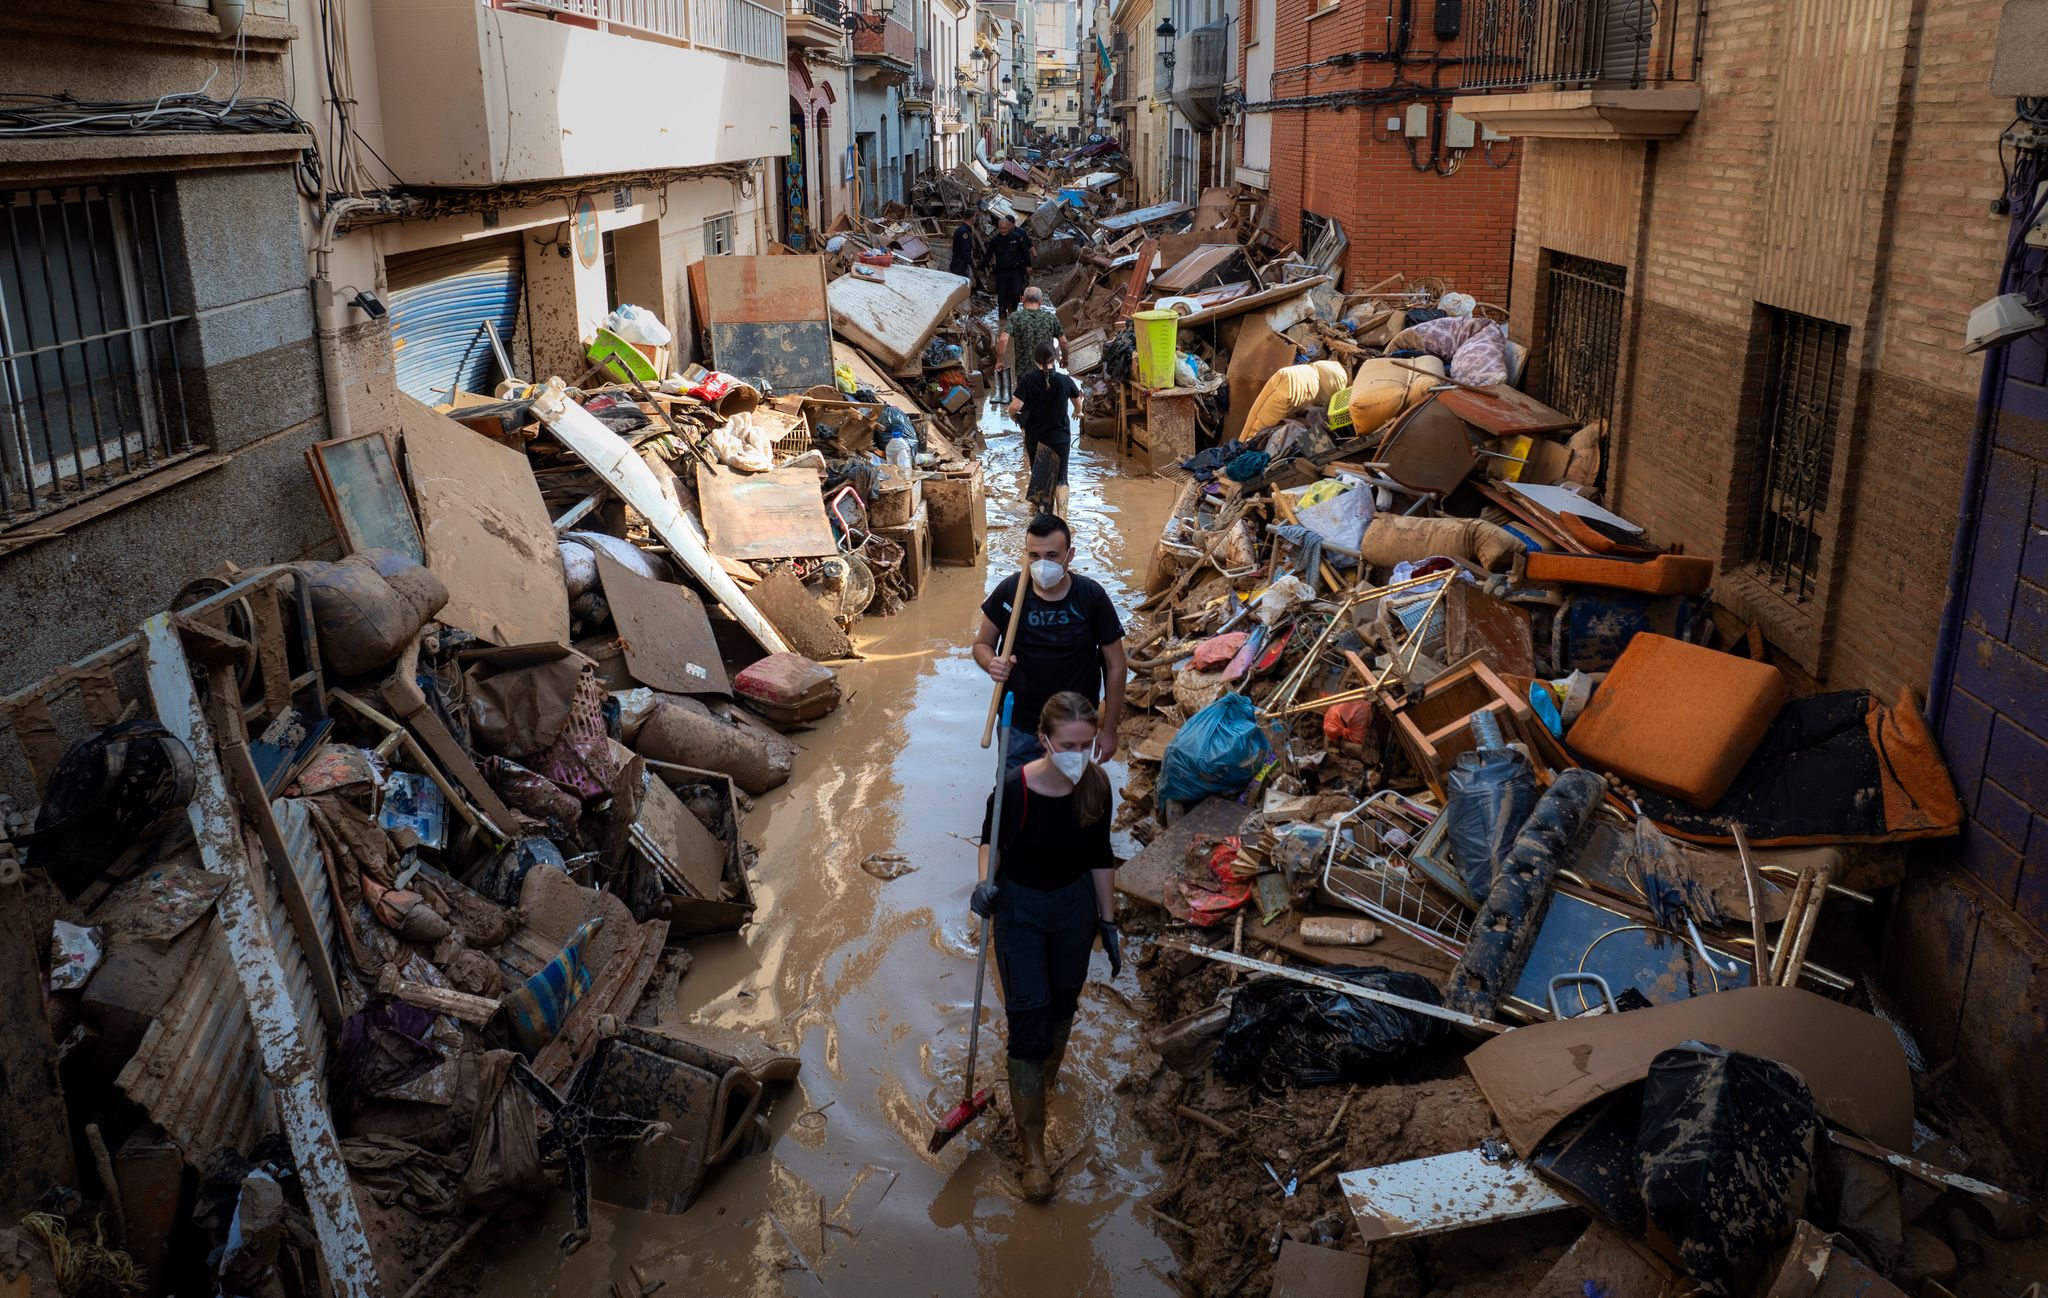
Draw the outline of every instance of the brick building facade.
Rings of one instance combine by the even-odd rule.
[[[1403,5],[1390,24],[1387,11],[1340,0],[1256,0],[1241,7],[1238,73],[1247,105],[1240,137],[1261,149],[1251,121],[1262,113],[1270,117],[1268,158],[1239,156],[1240,165],[1268,173],[1272,228],[1284,239],[1302,240],[1304,214],[1337,219],[1349,238],[1344,284],[1358,288],[1397,273],[1439,277],[1485,301],[1506,305],[1514,244],[1519,141],[1480,141],[1462,150],[1451,147],[1459,125],[1448,111],[1467,37],[1438,38],[1427,7]],[[1416,139],[1387,129],[1389,121],[1423,108],[1428,133]],[[1259,47],[1269,20],[1272,50],[1261,60]],[[1267,110],[1259,106],[1304,100],[1308,106]]]
[[[2048,740],[2048,545],[2023,545],[2024,519],[2048,517],[2040,482],[2047,403],[2032,389],[1990,459],[1979,570],[1951,673],[1936,666],[1983,361],[1962,350],[1968,312],[1998,285],[2009,222],[1989,209],[2004,188],[1999,144],[2015,106],[1989,88],[2000,2],[1921,7],[1904,0],[1733,0],[1703,20],[1667,14],[1629,77],[1532,79],[1457,101],[1463,111],[1525,139],[1516,225],[1511,331],[1532,343],[1530,387],[1557,398],[1583,388],[1588,364],[1610,375],[1609,503],[1665,544],[1717,558],[1716,601],[1764,630],[1775,661],[1814,687],[1953,693],[1938,732],[1971,821],[1964,839],[1916,847],[1877,955],[1922,1044],[1988,1106],[2033,1165],[2048,1154],[2048,1122],[2009,1081],[2048,1064]],[[1606,286],[1607,331],[1572,321],[1590,281]],[[1590,357],[1578,345],[1590,334],[1612,337],[1608,350]]]

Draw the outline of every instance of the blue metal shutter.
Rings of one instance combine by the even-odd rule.
[[[388,257],[386,275],[398,389],[429,405],[448,403],[452,387],[488,395],[495,386],[497,365],[481,324],[489,320],[509,349],[518,320],[523,280],[520,245],[516,236]]]

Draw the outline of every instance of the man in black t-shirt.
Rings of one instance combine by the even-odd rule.
[[[1007,629],[1018,582],[1017,574],[1006,574],[983,601],[981,630],[972,648],[976,663],[1015,697],[1007,765],[1012,770],[1042,753],[1037,737],[1039,711],[1051,695],[1071,689],[1099,705],[1101,723],[1096,745],[1096,760],[1105,762],[1115,753],[1128,671],[1121,620],[1107,592],[1096,581],[1069,572],[1074,553],[1069,525],[1056,515],[1040,515],[1027,528],[1024,557],[1029,578],[1025,606],[1015,645],[998,643]]]
[[[1067,462],[1071,443],[1070,403],[1074,419],[1081,417],[1082,392],[1075,380],[1055,368],[1056,350],[1052,341],[1039,343],[1035,357],[1037,368],[1018,382],[1015,395],[1008,408],[1012,417],[1018,419],[1023,435],[1023,452],[1029,480],[1027,500],[1042,513],[1054,513],[1058,489],[1067,483]],[[1042,470],[1037,461],[1041,450],[1050,454],[1051,464]]]

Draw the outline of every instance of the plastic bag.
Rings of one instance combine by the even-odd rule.
[[[1306,582],[1290,574],[1279,577],[1257,599],[1257,616],[1260,622],[1269,629],[1275,627],[1291,613],[1296,606],[1313,599],[1313,592]]]
[[[1237,992],[1214,1062],[1219,1076],[1235,1084],[1255,1083],[1271,1094],[1290,1084],[1304,1086],[1349,1082],[1371,1084],[1380,1081],[1386,1070],[1445,1033],[1445,1021],[1339,993],[1271,977],[1252,981]],[[1420,974],[1376,967],[1333,967],[1318,971],[1324,975],[1431,1004],[1442,1004],[1433,982]]]
[[[81,926],[60,919],[53,921],[49,981],[53,990],[76,990],[85,986],[99,966],[103,957],[103,947],[100,929]]]
[[[1446,838],[1452,859],[1474,898],[1485,899],[1491,889],[1494,874],[1541,795],[1529,760],[1515,748],[1472,749],[1458,755],[1446,779]]]
[[[645,308],[629,304],[621,306],[609,314],[602,327],[630,343],[649,346],[663,346],[672,342],[672,334],[659,318]]]
[[[1683,1266],[1705,1293],[1747,1293],[1763,1257],[1791,1231],[1804,1206],[1820,1126],[1812,1096],[1798,1073],[1778,1062],[1691,1041],[1655,1056],[1646,1078],[1636,1144],[1641,1191],[1649,1219],[1675,1243]]]
[[[1194,670],[1206,672],[1219,670],[1228,664],[1242,648],[1250,636],[1248,632],[1229,632],[1206,639],[1196,647],[1191,663]]]
[[[1324,713],[1322,728],[1325,742],[1341,748],[1346,745],[1362,745],[1369,739],[1373,720],[1373,705],[1371,699],[1360,699],[1333,705]]]
[[[1180,729],[1167,748],[1161,770],[1157,796],[1176,802],[1196,802],[1208,794],[1233,792],[1246,786],[1270,749],[1258,725],[1255,705],[1242,694],[1227,694],[1201,710]]]

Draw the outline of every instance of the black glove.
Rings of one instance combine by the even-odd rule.
[[[1102,920],[1097,924],[1102,947],[1109,960],[1113,979],[1120,976],[1122,967],[1121,940],[1120,928],[1114,920]]]
[[[988,919],[992,917],[996,902],[998,889],[995,881],[984,881],[977,883],[970,896],[970,910],[978,917]]]

